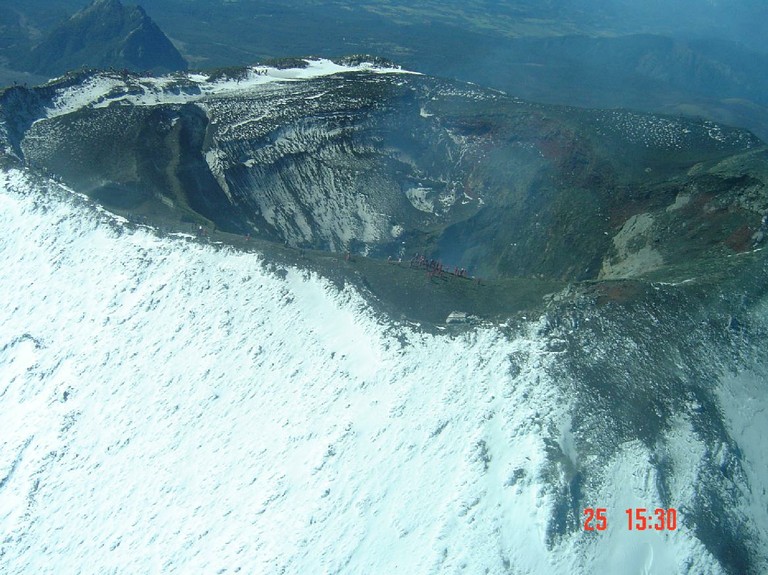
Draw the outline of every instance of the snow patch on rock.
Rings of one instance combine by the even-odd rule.
[[[613,239],[614,249],[614,254],[605,258],[598,279],[615,279],[638,276],[661,267],[665,263],[661,253],[651,246],[654,220],[652,214],[644,213],[629,218]]]
[[[434,199],[430,196],[434,193],[431,188],[418,186],[418,187],[410,188],[405,192],[406,196],[415,209],[428,213],[434,213],[435,206],[434,205]]]

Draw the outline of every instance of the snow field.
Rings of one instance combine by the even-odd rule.
[[[691,532],[629,534],[623,524],[623,509],[631,505],[651,508],[659,502],[645,449],[631,442],[604,464],[607,481],[591,497],[595,505],[611,508],[609,532],[570,534],[552,548],[545,543],[555,497],[546,441],[557,441],[568,458],[578,461],[570,429],[571,404],[547,373],[557,354],[549,353],[535,321],[515,338],[489,327],[453,337],[429,335],[378,320],[354,289],[338,290],[313,273],[288,268],[284,278],[269,272],[260,257],[130,228],[123,221],[58,188],[38,189],[19,171],[0,174],[0,253],[7,264],[0,275],[0,530],[3,534],[0,562],[5,573],[406,573],[573,574],[597,572],[674,573],[687,561],[707,573],[719,573]],[[668,447],[684,471],[697,467],[697,454],[683,420]]]
[[[2,195],[5,258],[17,263],[2,276],[1,405],[6,416],[0,457],[0,523],[7,534],[2,561],[10,573],[243,572],[446,572],[464,566],[502,572],[504,559],[544,572],[553,568],[540,536],[547,513],[536,482],[543,451],[536,424],[524,421],[534,406],[544,415],[552,390],[522,407],[519,393],[535,394],[531,372],[512,379],[506,366],[508,352],[536,350],[535,341],[508,341],[492,329],[454,339],[405,332],[406,343],[394,338],[392,328],[376,323],[354,291],[336,292],[320,278],[292,269],[284,280],[265,272],[258,258],[178,240],[161,239],[141,230],[121,232],[120,224],[45,197],[37,202],[28,193]],[[18,173],[4,178],[3,188],[22,189],[27,184]],[[505,485],[515,468],[525,472],[515,487]]]

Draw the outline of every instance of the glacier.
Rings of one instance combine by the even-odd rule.
[[[617,348],[607,350],[577,339],[590,331],[583,316],[551,313],[519,322],[438,334],[384,317],[352,286],[340,288],[310,270],[271,264],[268,257],[132,224],[61,185],[21,170],[0,171],[0,372],[0,564],[4,573],[272,573],[716,574],[733,572],[733,565],[715,555],[685,513],[701,509],[700,486],[727,484],[723,500],[739,504],[731,512],[748,523],[749,570],[766,569],[768,456],[760,438],[766,427],[765,368],[760,353],[735,359],[712,377],[726,435],[710,438],[696,423],[703,402],[695,393],[666,418],[655,448],[603,421],[579,422],[606,415],[584,400],[586,390],[575,344],[596,365],[637,356],[638,366],[615,369],[643,371],[642,344],[620,333],[607,335]],[[677,531],[627,531],[624,508],[678,507],[680,519]],[[581,509],[562,509],[564,500],[609,509],[606,532],[584,532]],[[738,467],[730,483],[705,477],[712,467]],[[764,302],[755,304],[754,322],[767,315]],[[574,476],[585,476],[575,497]],[[722,352],[760,347],[752,342]]]

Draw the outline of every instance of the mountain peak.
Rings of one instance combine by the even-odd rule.
[[[133,11],[135,7],[125,7],[120,0],[93,0],[90,4],[72,16],[70,20],[78,20],[98,18],[122,17],[125,15],[130,15]]]
[[[129,69],[135,71],[149,70],[163,72],[187,69],[186,62],[167,37],[140,6],[124,6],[120,0],[94,0],[91,4],[55,28],[30,52],[30,68],[41,74],[60,74],[72,69],[84,67]]]

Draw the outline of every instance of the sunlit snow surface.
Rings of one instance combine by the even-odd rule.
[[[548,369],[557,355],[548,351],[536,320],[514,337],[489,327],[455,337],[427,335],[378,319],[354,290],[340,291],[318,276],[290,268],[285,279],[269,271],[260,257],[131,228],[61,187],[39,188],[19,171],[0,175],[0,375],[0,570],[4,573],[286,573],[437,574],[722,573],[717,563],[684,525],[672,533],[627,531],[623,509],[633,506],[652,508],[660,504],[646,448],[631,441],[602,465],[612,480],[588,495],[596,506],[609,508],[609,530],[599,533],[574,532],[548,547],[545,534],[560,480],[549,473],[547,443],[555,442],[571,457],[569,398],[551,382]],[[688,500],[702,448],[683,419],[668,435],[668,450],[680,467],[671,497],[681,506]],[[740,433],[753,437],[758,429],[747,425]],[[510,356],[520,368],[510,371]]]
[[[145,105],[176,103],[181,104],[198,100],[206,96],[225,94],[231,95],[250,91],[259,86],[280,82],[305,81],[331,75],[364,71],[377,74],[419,74],[392,67],[384,67],[365,62],[355,65],[339,65],[327,59],[307,59],[305,68],[290,68],[282,69],[266,66],[244,68],[242,77],[235,79],[227,78],[212,80],[208,75],[200,73],[180,73],[170,76],[134,79],[131,91],[125,92],[126,82],[122,75],[101,73],[79,84],[60,91],[47,112],[47,117],[55,117],[73,112],[85,106],[104,107],[117,102]]]

